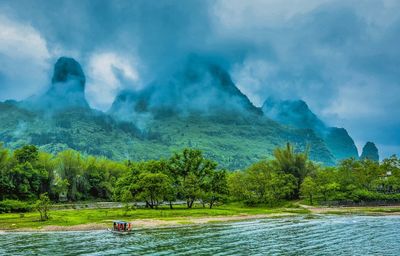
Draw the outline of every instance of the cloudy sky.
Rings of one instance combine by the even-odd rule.
[[[368,1],[346,0],[339,1],[323,0],[233,0],[143,1],[37,0],[2,0],[0,4],[0,100],[11,99],[19,100],[44,91],[49,85],[53,65],[58,57],[64,55],[76,58],[82,65],[87,77],[86,95],[92,107],[106,111],[117,93],[124,88],[139,89],[181,62],[190,53],[204,54],[218,60],[231,74],[238,87],[259,107],[269,95],[285,99],[302,99],[329,125],[347,128],[359,148],[368,140],[376,142],[383,156],[400,153],[400,0],[372,0]]]

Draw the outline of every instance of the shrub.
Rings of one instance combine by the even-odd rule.
[[[16,200],[3,200],[5,201],[0,201],[0,213],[8,213],[23,212],[27,212],[32,210],[32,206],[27,202],[20,201]]]

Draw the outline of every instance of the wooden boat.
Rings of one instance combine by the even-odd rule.
[[[113,221],[113,227],[112,229],[108,228],[107,230],[115,234],[128,234],[132,233],[132,224],[128,222],[117,220],[115,221]]]

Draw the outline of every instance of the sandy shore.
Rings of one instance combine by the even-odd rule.
[[[209,223],[235,221],[281,217],[299,215],[296,213],[278,213],[276,214],[239,215],[231,216],[198,217],[183,217],[176,219],[169,220],[165,219],[135,219],[130,221],[135,228],[155,228],[172,227],[186,225],[206,224]],[[400,206],[379,207],[379,209],[399,209],[399,211],[390,212],[365,210],[375,208],[373,207],[316,207],[304,205],[300,207],[310,210],[310,214],[355,214],[378,215],[400,215]],[[26,228],[11,230],[7,230],[6,232],[41,232],[64,231],[82,231],[105,230],[111,226],[111,219],[108,223],[92,223],[70,226],[44,226],[40,229]],[[0,234],[5,232],[0,230]]]
[[[136,219],[130,221],[134,228],[138,228],[142,229],[147,228],[162,228],[179,226],[186,225],[191,225],[212,223],[219,222],[237,221],[255,219],[271,218],[276,217],[292,216],[297,214],[289,213],[282,213],[278,214],[269,214],[249,215],[227,216],[203,217],[196,218],[190,217],[183,217],[178,219],[170,220],[148,219]],[[84,231],[105,230],[111,227],[111,219],[109,223],[93,223],[70,226],[44,226],[39,229],[28,228],[24,228],[12,230],[8,230],[5,232],[42,232],[65,231]]]

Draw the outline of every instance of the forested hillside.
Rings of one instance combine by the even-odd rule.
[[[171,76],[160,79],[139,91],[123,91],[116,99],[110,110],[106,113],[90,108],[85,98],[85,76],[78,62],[70,58],[62,57],[56,62],[51,86],[46,93],[19,102],[11,101],[0,103],[0,139],[6,146],[14,149],[27,144],[33,144],[48,152],[56,153],[69,148],[88,155],[104,156],[116,160],[129,159],[134,161],[148,159],[156,159],[167,156],[186,147],[199,148],[208,157],[219,162],[221,166],[234,170],[247,166],[252,162],[271,157],[274,149],[289,142],[296,146],[296,150],[303,150],[309,147],[311,159],[331,166],[340,159],[356,156],[354,144],[346,131],[335,128],[326,136],[312,127],[289,125],[281,120],[272,120],[250,102],[248,98],[237,88],[226,71],[221,67],[201,57],[191,56],[183,67]]]

